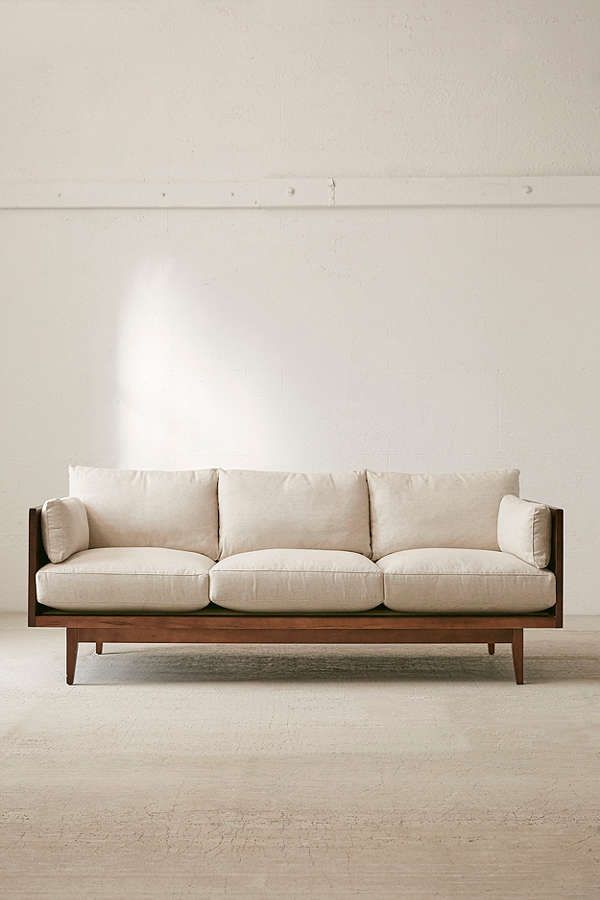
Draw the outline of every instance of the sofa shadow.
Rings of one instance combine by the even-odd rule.
[[[234,648],[215,652],[214,645],[192,651],[182,647],[152,648],[105,648],[102,656],[80,652],[76,680],[77,685],[192,683],[316,683],[397,681],[462,682],[467,683],[490,682],[514,683],[510,648],[497,647],[495,656],[489,657],[485,646],[466,655],[449,649],[435,653],[403,653],[396,648],[366,652],[357,647],[355,652],[346,650],[336,653],[311,650],[303,652],[265,652],[249,647],[244,651]],[[590,656],[580,657],[531,656],[526,662],[526,684],[600,681],[600,658]]]

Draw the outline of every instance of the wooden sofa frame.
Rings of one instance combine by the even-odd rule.
[[[562,628],[563,621],[563,509],[552,508],[552,541],[549,568],[554,572],[556,581],[556,605],[543,613],[519,615],[409,615],[381,609],[361,613],[343,614],[276,614],[240,613],[209,607],[194,614],[158,615],[154,614],[116,615],[92,613],[61,613],[38,604],[36,589],[36,572],[48,562],[43,545],[41,531],[41,507],[29,509],[28,625],[32,627],[62,627],[66,629],[66,683],[73,685],[79,642],[96,643],[96,652],[101,653],[105,642],[166,643],[299,643],[313,644],[470,643],[487,644],[490,656],[494,653],[496,643],[511,643],[516,684],[524,684],[523,628]]]

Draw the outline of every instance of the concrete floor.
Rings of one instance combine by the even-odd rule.
[[[95,657],[92,645],[81,645],[76,687],[64,684],[64,632],[50,629],[26,630],[22,616],[1,619],[0,897],[314,898],[391,897],[598,898],[600,894],[600,618],[571,620],[565,632],[526,632],[526,686],[514,686],[508,645],[489,658],[485,646],[437,647],[151,647],[107,645],[105,656]]]

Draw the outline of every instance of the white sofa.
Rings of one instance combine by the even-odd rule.
[[[408,617],[424,628],[443,619],[455,638],[468,618],[481,622],[471,637],[481,639],[495,631],[497,640],[514,641],[514,617],[535,617],[549,628],[562,624],[562,542],[557,554],[558,512],[545,505],[519,499],[519,472],[508,470],[472,474],[418,475],[364,471],[322,474],[224,470],[169,472],[111,470],[76,466],[70,469],[70,497],[47,501],[36,516],[41,535],[31,535],[30,624],[48,624],[70,615],[82,641],[93,623],[127,639],[125,628],[147,625],[150,617],[175,623],[181,637],[184,617],[190,619],[190,635],[203,634],[199,617],[212,622],[227,611],[233,616],[264,616],[308,617],[322,630],[337,617],[358,616],[348,634],[364,625],[364,640],[387,627],[392,640]]]

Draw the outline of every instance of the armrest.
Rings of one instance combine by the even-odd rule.
[[[28,625],[35,625],[37,606],[36,573],[49,562],[60,563],[74,553],[89,548],[89,530],[85,505],[77,498],[47,500],[43,505],[29,509],[29,561],[28,584]]]
[[[548,568],[555,574],[556,588],[556,607],[555,611],[556,623],[556,627],[563,627],[563,578],[564,556],[564,510],[561,508],[549,507],[551,515],[552,526],[551,541],[551,553]]]
[[[29,519],[28,588],[28,626],[35,626],[35,620],[37,608],[36,577],[37,571],[49,562],[43,544],[41,523],[42,519],[42,506],[29,508]]]
[[[497,523],[497,538],[500,549],[517,557],[532,566],[543,569],[548,565],[551,549],[551,514],[548,506],[519,498],[514,495],[505,495],[500,502]]]
[[[43,505],[41,518],[42,536],[44,547],[49,560],[53,563],[63,562],[75,553],[89,548],[89,528],[86,507],[78,497],[66,497],[47,500]]]
[[[501,550],[512,553],[530,564],[534,564],[531,558],[527,558],[528,553],[520,554],[517,539],[517,546],[515,546],[511,537],[501,539],[501,528],[506,528],[508,523],[500,521],[502,514],[507,512],[507,503],[503,512],[502,505],[505,499],[509,500],[514,509],[518,509],[511,501],[524,505],[525,510],[528,503],[532,508],[544,510],[547,528],[547,555],[545,561],[545,567],[554,573],[556,586],[556,604],[555,611],[556,627],[563,627],[563,579],[564,557],[564,510],[535,501],[527,500],[519,500],[515,497],[506,497],[501,503],[498,519],[499,528],[498,542]],[[531,534],[533,534],[533,523],[531,523]],[[533,545],[533,537],[530,544]]]

